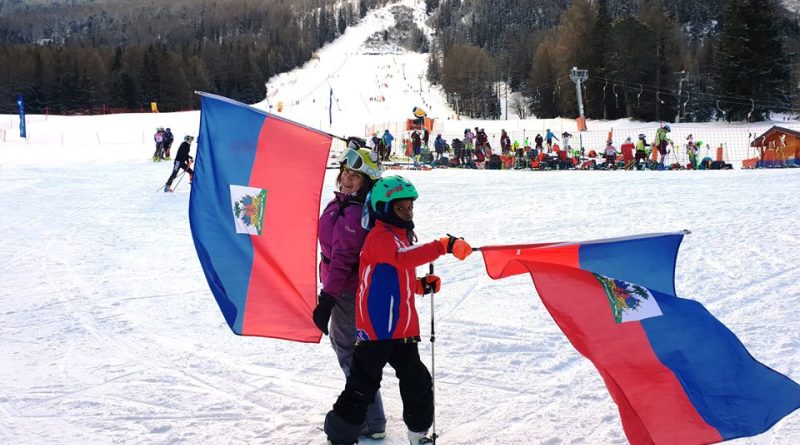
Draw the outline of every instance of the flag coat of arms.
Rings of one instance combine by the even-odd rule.
[[[800,406],[800,385],[754,359],[735,335],[696,301],[677,297],[674,285],[675,264],[683,233],[670,233],[577,243],[540,244],[512,246],[489,246],[481,249],[488,274],[494,279],[529,272],[541,299],[555,321],[576,349],[595,364],[618,408],[626,436],[632,444],[705,444],[760,434]]]
[[[277,117],[263,111],[220,96],[203,94],[200,130],[189,209],[189,217],[193,239],[206,279],[228,325],[236,334],[278,338],[306,342],[318,342],[321,335],[313,323],[311,313],[316,304],[317,226],[322,186],[331,140],[329,135]]]

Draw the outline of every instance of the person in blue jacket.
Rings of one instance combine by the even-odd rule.
[[[389,132],[386,128],[382,136],[382,139],[386,149],[385,154],[386,152],[385,158],[381,159],[381,161],[388,161],[392,151],[392,143],[394,139],[393,135]]]
[[[553,139],[558,140],[559,140],[554,133],[552,133],[550,129],[546,129],[546,133],[545,137],[546,143],[548,146],[548,151],[552,150],[553,143]]]
[[[438,134],[434,142],[434,147],[436,154],[436,161],[440,162],[443,155],[447,144],[440,134]]]

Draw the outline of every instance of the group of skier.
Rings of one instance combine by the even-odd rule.
[[[359,145],[356,138],[351,138],[348,147],[339,159],[340,165],[336,183],[338,188],[320,216],[318,231],[321,255],[320,276],[322,286],[313,315],[314,323],[330,340],[346,379],[344,388],[323,422],[329,445],[357,444],[359,437],[381,439],[386,436],[386,422],[380,390],[383,369],[387,363],[393,367],[400,382],[400,394],[403,405],[403,419],[408,429],[407,435],[410,445],[434,443],[428,435],[434,416],[432,377],[419,356],[420,329],[414,294],[421,295],[439,291],[441,279],[433,273],[417,278],[415,268],[449,253],[463,261],[473,250],[464,239],[449,236],[419,245],[414,229],[414,204],[420,194],[411,182],[400,176],[384,176],[378,152]]]
[[[379,159],[382,162],[388,161],[392,150],[392,145],[394,137],[387,128],[380,137],[375,132],[367,142],[367,147],[378,153]]]
[[[154,162],[165,160],[171,160],[170,154],[170,150],[174,140],[174,136],[170,128],[158,127],[154,135],[155,151],[152,158]]]
[[[698,155],[700,149],[703,145],[703,141],[695,141],[693,135],[689,134],[686,139],[685,152],[688,158],[688,163],[684,166],[677,163],[666,165],[667,156],[672,153],[675,148],[675,144],[668,136],[671,130],[669,124],[661,126],[657,129],[654,142],[648,145],[645,134],[639,134],[635,144],[628,136],[618,152],[611,139],[607,141],[607,145],[602,154],[605,159],[604,164],[600,164],[600,168],[611,169],[671,169],[701,169],[709,167],[710,158],[706,158],[702,161],[699,160]],[[620,154],[622,155],[622,163],[619,159]],[[588,155],[592,158],[593,152]]]
[[[194,159],[190,154],[191,144],[194,140],[194,136],[186,135],[178,149],[173,164],[172,170],[163,188],[163,192],[173,192],[172,184],[182,169],[188,176],[190,184],[192,181],[194,172],[192,166]],[[153,156],[153,161],[171,160],[170,151],[174,138],[170,128],[158,127],[154,137],[154,141],[156,146],[156,150]]]
[[[646,135],[640,133],[635,141],[629,136],[619,148],[614,145],[611,131],[604,147],[600,150],[573,149],[571,142],[573,135],[565,131],[559,137],[549,129],[535,136],[532,141],[525,137],[521,144],[517,139],[512,141],[505,129],[500,130],[500,153],[494,152],[484,129],[464,129],[463,138],[454,138],[450,143],[438,133],[432,146],[435,154],[428,162],[433,167],[486,168],[507,168],[540,170],[561,169],[671,169],[682,168],[695,169],[707,167],[708,159],[699,160],[698,153],[703,142],[694,140],[693,135],[688,136],[684,147],[689,161],[686,165],[675,163],[665,165],[668,155],[672,154],[674,159],[678,158],[673,141],[669,137],[671,127],[667,124],[657,129],[653,143],[648,145]],[[418,155],[420,144],[412,131],[411,140],[415,164],[423,162]],[[501,167],[501,156],[505,156],[510,164]],[[427,144],[422,144],[423,154],[427,149]]]

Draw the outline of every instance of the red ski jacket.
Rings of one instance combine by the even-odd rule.
[[[419,341],[420,333],[418,316],[415,306],[414,292],[416,285],[416,267],[431,262],[446,253],[443,245],[438,241],[412,246],[407,239],[406,230],[385,223],[378,220],[368,234],[360,254],[359,283],[356,300],[356,341],[394,340]]]

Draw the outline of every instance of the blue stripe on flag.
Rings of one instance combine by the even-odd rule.
[[[203,95],[200,129],[195,167],[195,176],[192,186],[189,210],[189,217],[196,250],[210,287],[227,323],[236,334],[241,334],[253,256],[253,248],[249,235],[237,234],[232,213],[230,185],[248,186],[257,150],[259,135],[266,115],[255,109]]]
[[[782,418],[800,407],[800,385],[754,359],[735,335],[696,301],[669,296],[653,292],[664,316],[648,318],[641,321],[653,349],[660,361],[675,374],[693,405],[708,424],[717,429],[724,440],[761,434]]]
[[[580,245],[579,256],[580,268],[589,271],[610,277],[635,283],[666,294],[675,295],[674,276],[678,249],[683,237],[683,233],[672,233],[654,237],[644,236],[627,239],[605,240],[594,243],[584,243]]]

